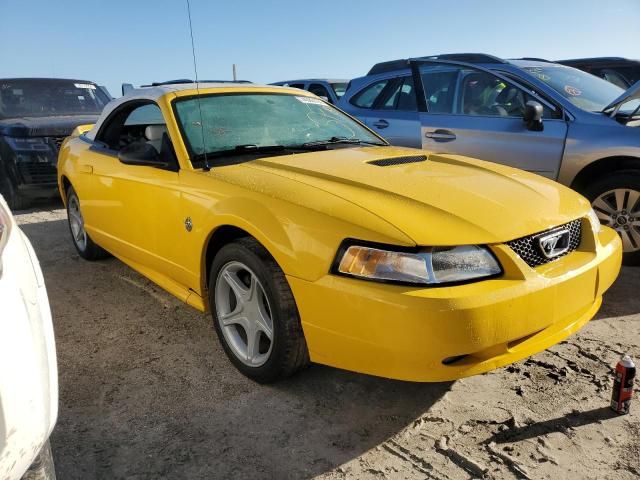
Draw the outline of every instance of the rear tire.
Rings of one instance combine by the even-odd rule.
[[[79,255],[86,260],[93,261],[105,258],[110,255],[98,245],[94,243],[84,228],[84,222],[80,207],[80,201],[73,187],[71,185],[66,192],[67,200],[67,211],[69,228],[73,243]]]
[[[622,170],[604,176],[587,185],[581,192],[588,198],[603,224],[615,229],[622,238],[624,249],[623,264],[636,266],[640,265],[640,170]]]
[[[252,238],[242,238],[222,247],[213,260],[210,271],[209,299],[215,330],[228,358],[241,373],[258,383],[270,383],[290,376],[309,365],[309,355],[294,298],[283,272],[264,247]],[[253,350],[248,346],[254,344]]]

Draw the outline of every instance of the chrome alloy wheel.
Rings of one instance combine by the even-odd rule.
[[[84,221],[81,213],[78,199],[76,195],[71,195],[68,200],[69,204],[68,209],[69,222],[74,242],[75,242],[79,250],[85,251],[87,244],[87,235],[84,226]]]
[[[622,188],[618,188],[604,193],[599,196],[593,201],[592,205],[601,223],[615,229],[621,237],[625,252],[634,252],[640,250],[640,192],[632,189]]]
[[[234,354],[241,362],[250,367],[258,367],[266,363],[272,351],[274,334],[273,329],[272,311],[264,289],[256,275],[249,267],[238,261],[233,261],[228,263],[220,270],[215,283],[215,301],[216,317],[227,343]]]

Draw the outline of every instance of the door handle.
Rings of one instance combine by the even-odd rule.
[[[389,126],[389,122],[383,119],[379,119],[379,120],[373,123],[373,127],[374,126],[379,129],[383,129],[388,127]]]
[[[80,165],[79,164],[78,169],[80,173],[92,174],[93,172],[93,167],[90,165]]]
[[[432,139],[435,141],[450,141],[456,139],[456,135],[452,132],[448,130],[441,129],[437,129],[437,130],[425,133],[425,137]]]

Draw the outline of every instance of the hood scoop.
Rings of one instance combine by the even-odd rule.
[[[405,156],[374,160],[366,163],[373,165],[383,167],[398,165],[421,162],[427,160],[427,157],[424,155],[416,155],[414,156]]]

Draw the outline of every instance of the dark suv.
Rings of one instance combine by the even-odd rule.
[[[559,63],[585,71],[604,79],[624,89],[628,88],[640,80],[640,61],[616,57],[598,57],[594,58],[588,58],[564,60],[560,60]]]
[[[49,198],[58,195],[56,170],[58,151],[62,142],[78,125],[94,123],[102,109],[110,100],[102,88],[92,82],[82,80],[35,78],[0,79],[0,191],[12,209],[25,209],[34,198]]]

